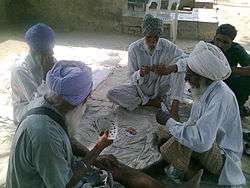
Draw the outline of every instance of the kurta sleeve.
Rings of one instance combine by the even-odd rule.
[[[52,128],[46,129],[44,130],[40,130],[38,134],[32,140],[32,157],[33,163],[36,169],[46,186],[46,187],[51,188],[65,187],[68,183],[73,175],[73,172],[71,168],[71,164],[69,161],[65,144],[67,143],[62,140],[62,136],[58,132],[57,128]]]
[[[128,62],[129,76],[131,84],[136,85],[141,85],[143,83],[144,79],[145,78],[141,77],[139,72],[140,70],[138,62],[134,51],[133,48],[130,47],[128,50]]]
[[[37,87],[33,80],[32,80],[28,74],[28,73],[21,69],[17,68],[12,71],[11,78],[12,97],[13,109],[13,117],[15,122],[19,122],[20,121],[22,116],[26,111],[29,103],[34,97],[36,90]]]
[[[186,72],[187,64],[187,59],[186,58],[182,58],[178,60],[176,64],[177,66],[177,70],[178,74],[180,72]]]
[[[173,100],[175,100],[182,101],[183,99],[185,84],[185,76],[186,76],[185,72],[182,72],[178,73],[172,73],[171,78],[171,83],[170,81],[171,89],[171,94],[170,98]]]
[[[168,65],[172,64],[176,64],[178,69],[178,71],[177,73],[173,73],[172,72],[170,81],[171,93],[171,97],[170,95],[171,100],[175,100],[182,101],[184,92],[185,83],[185,79],[186,63],[185,59],[188,55],[186,54],[174,44],[170,42],[169,42],[168,46],[167,55],[167,59],[165,60],[167,64]]]
[[[169,119],[166,124],[170,132],[180,143],[193,150],[193,151],[200,152],[200,153],[208,151],[212,146],[215,141],[217,132],[219,126],[225,118],[225,111],[224,111],[227,105],[225,101],[226,100],[221,99],[210,103],[207,108],[205,113],[197,120],[195,125],[191,126],[183,124],[178,122],[173,119]],[[220,101],[222,100],[223,102]]]
[[[169,41],[168,48],[167,53],[166,57],[167,57],[166,61],[168,61],[165,63],[170,64],[176,64],[179,60],[184,58],[187,57],[187,54],[182,51],[184,50],[179,49],[176,45],[170,42]]]

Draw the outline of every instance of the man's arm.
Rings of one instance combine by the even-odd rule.
[[[130,82],[135,85],[140,84],[142,84],[144,79],[143,78],[140,74],[140,70],[137,60],[134,50],[131,46],[128,50],[128,66]]]
[[[218,128],[218,127],[222,122],[223,124],[224,116],[227,114],[222,112],[229,108],[224,99],[223,105],[221,101],[222,100],[218,100],[213,102],[207,107],[205,114],[204,114],[197,120],[195,125],[185,125],[170,118],[167,122],[166,125],[172,135],[182,144],[196,152],[204,152],[209,150],[212,146],[215,140]]]
[[[179,73],[178,73],[171,75],[171,80],[170,84],[171,88],[171,93],[172,105],[170,111],[171,116],[175,119],[178,120],[179,116],[178,117],[179,104],[183,99],[184,90],[185,86],[185,72],[181,72]]]
[[[240,45],[239,54],[239,61],[238,63],[242,66],[240,67],[250,66],[250,56],[245,49],[241,46]]]
[[[88,148],[83,145],[79,142],[73,137],[71,137],[70,140],[71,145],[73,153],[75,156],[84,157],[86,156],[89,151]]]
[[[88,152],[84,158],[84,159],[87,163],[91,165],[92,164],[96,161],[97,158],[104,149],[113,143],[113,141],[108,139],[108,134],[106,133],[104,133],[99,139],[96,144],[92,150]]]

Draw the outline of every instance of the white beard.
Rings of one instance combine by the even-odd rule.
[[[65,115],[65,118],[68,125],[68,130],[70,135],[72,136],[76,135],[77,132],[79,128],[79,123],[80,125],[81,120],[86,109],[86,104],[82,104],[84,105],[80,105],[69,112]]]
[[[147,52],[148,54],[152,55],[154,53],[155,47],[154,49],[150,49],[147,44],[145,40],[144,41],[144,48]]]
[[[191,87],[190,90],[192,94],[193,100],[196,101],[200,99],[200,98],[206,90],[207,88],[206,80],[202,79],[200,82],[200,86],[199,88]]]

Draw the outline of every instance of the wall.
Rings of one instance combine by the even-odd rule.
[[[5,0],[0,0],[0,26],[6,24],[7,22],[6,9],[5,2],[6,4]]]
[[[122,10],[125,5],[125,0],[38,0],[27,0],[29,3],[31,8],[27,11],[27,15],[31,15],[29,22],[45,22],[53,27],[60,28],[64,30],[82,30],[86,29],[97,30],[109,30],[113,31],[116,30],[120,31],[120,23],[122,19]]]

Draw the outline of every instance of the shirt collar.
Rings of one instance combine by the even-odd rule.
[[[155,51],[162,50],[163,49],[163,45],[161,41],[161,39],[160,37],[155,48]],[[145,37],[143,38],[142,39],[139,45],[139,46],[142,51],[146,51],[145,46],[144,48],[144,43]]]

